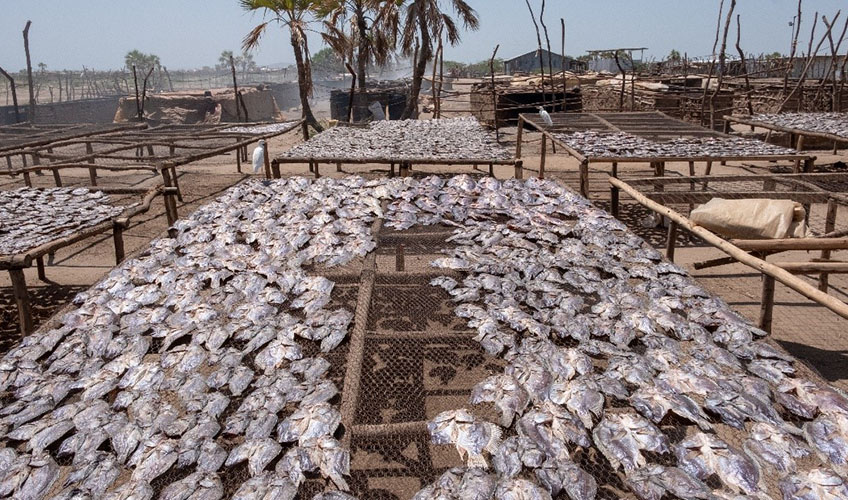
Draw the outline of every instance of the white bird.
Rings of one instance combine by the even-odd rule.
[[[253,173],[256,174],[260,172],[264,166],[265,148],[266,141],[262,139],[258,142],[258,146],[254,149],[252,158],[253,168]]]
[[[553,122],[551,117],[549,113],[541,106],[538,106],[539,112],[539,114],[545,124],[549,127],[553,126]]]

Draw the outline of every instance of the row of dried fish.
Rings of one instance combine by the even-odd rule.
[[[441,161],[460,160],[499,161],[512,159],[513,155],[498,143],[492,133],[487,130],[473,117],[431,120],[378,121],[370,123],[367,127],[355,127],[337,126],[326,131],[282,154],[280,158],[307,158],[320,161],[331,161],[343,159],[374,160],[401,159],[405,161],[424,160]]]
[[[109,204],[109,197],[100,191],[91,191],[85,188],[20,188],[14,190],[0,191],[0,255],[11,255],[20,254],[44,244],[68,236],[116,217],[129,207],[117,207]]]
[[[792,129],[836,135],[842,137],[848,137],[848,114],[836,112],[825,112],[821,113],[791,113],[769,114],[758,114],[748,117],[751,120],[765,124],[770,124]]]
[[[583,131],[579,132],[553,134],[556,138],[571,148],[590,158],[648,158],[655,157],[672,158],[727,157],[750,156],[787,155],[796,154],[794,150],[758,141],[737,137],[706,137],[702,138],[688,137],[675,138],[667,141],[654,141],[623,132],[605,132]]]
[[[493,403],[502,416],[498,423],[486,422],[465,408],[444,412],[428,424],[434,443],[454,445],[469,469],[449,471],[441,480],[421,491],[416,498],[545,498],[565,492],[571,499],[592,499],[617,479],[592,475],[599,467],[584,457],[601,455],[640,499],[657,500],[668,494],[682,498],[779,498],[845,498],[848,493],[848,399],[836,389],[797,376],[793,359],[760,338],[765,335],[697,285],[683,270],[668,262],[616,220],[555,183],[483,180],[477,182],[461,175],[447,182],[428,178],[388,208],[388,225],[400,229],[419,224],[446,223],[457,227],[450,241],[458,247],[432,265],[465,273],[462,280],[445,277],[433,280],[459,303],[455,314],[467,319],[483,349],[509,363],[503,373],[481,381],[472,394],[471,404]],[[721,488],[708,485],[710,476],[720,479]]]
[[[331,487],[346,491],[350,454],[334,437],[342,417],[333,403],[339,390],[329,377],[330,363],[320,356],[306,356],[306,352],[331,352],[345,339],[353,314],[332,302],[334,282],[307,274],[303,266],[343,264],[374,249],[369,226],[381,212],[376,183],[366,187],[360,178],[340,182],[296,179],[271,183],[249,182],[238,186],[175,225],[176,238],[155,240],[143,256],[126,262],[95,287],[74,299],[79,308],[64,316],[59,327],[27,338],[0,361],[0,388],[5,402],[0,412],[0,435],[6,448],[0,450],[0,494],[30,498],[223,498],[225,485],[240,480],[233,498],[294,498],[309,475],[326,478]]]
[[[279,123],[275,123],[263,125],[243,126],[234,126],[221,130],[222,133],[239,133],[257,135],[262,135],[278,133],[290,128],[297,122],[281,122]]]

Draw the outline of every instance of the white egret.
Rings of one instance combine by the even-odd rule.
[[[266,142],[263,138],[258,142],[258,146],[254,149],[252,158],[253,168],[253,173],[256,174],[260,172],[264,167],[265,147]]]
[[[553,122],[551,117],[549,113],[542,106],[538,106],[539,112],[539,114],[541,118],[547,127],[551,127],[553,126]]]

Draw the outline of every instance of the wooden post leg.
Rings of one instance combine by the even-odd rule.
[[[523,161],[519,159],[518,158],[515,162],[514,167],[514,177],[517,179],[523,179]]]
[[[52,171],[56,187],[61,187],[63,186],[61,178],[59,172],[57,168],[53,168]]]
[[[319,165],[320,164],[316,161],[317,162],[313,162],[313,166],[314,176],[316,179],[320,178]]]
[[[393,163],[390,164],[390,168],[389,177],[391,178],[395,176],[395,164]]]
[[[762,294],[759,327],[766,332],[771,333],[772,328],[774,301],[775,283],[775,279],[769,275],[763,274],[762,277]]]
[[[280,164],[275,161],[274,160],[271,164],[272,172],[274,179],[280,179],[281,177]]]
[[[242,154],[241,147],[238,147],[236,151],[237,172],[240,173],[242,172]],[[236,139],[237,144],[238,143],[240,139]]]
[[[171,174],[174,185],[177,189],[177,197],[180,202],[183,202],[183,198],[180,189],[176,167],[171,166],[173,167],[170,167],[171,171]]]
[[[695,161],[688,161],[688,168],[689,176],[692,177],[695,175]],[[690,181],[690,192],[694,192],[696,187],[694,181]],[[689,206],[689,214],[694,208],[694,204],[690,203]]]
[[[521,159],[522,152],[523,134],[524,121],[523,117],[519,116],[517,132],[516,143],[516,153],[515,155],[516,159]]]
[[[24,171],[23,174],[25,185],[28,187],[32,187],[32,183],[30,174],[28,171]]]
[[[707,161],[706,164],[705,172],[705,176],[707,176],[711,175],[712,165],[712,161]],[[707,191],[708,187],[708,181],[704,179],[702,187],[702,191]]]
[[[37,268],[37,272],[39,280],[46,281],[45,265],[44,263],[43,256],[36,257]]]
[[[805,136],[799,134],[797,139],[796,146],[796,150],[800,152],[803,151],[804,146],[804,142]]]
[[[342,172],[342,164],[341,162],[337,162],[336,165],[336,171],[338,172]]]
[[[401,272],[405,270],[405,266],[404,245],[399,243],[396,250],[396,271]]]
[[[264,166],[266,179],[270,179],[272,178],[270,166],[270,154],[267,143],[263,149],[264,153]]]
[[[542,137],[541,148],[541,153],[539,171],[539,178],[544,180],[545,176],[546,150],[547,148],[547,135],[543,133]]]
[[[19,318],[19,323],[22,333],[26,335],[33,331],[33,322],[27,288],[23,269],[17,268],[9,269],[13,290],[14,298],[17,306]]]
[[[177,219],[177,211],[176,202],[173,194],[169,194],[165,193],[164,197],[167,220],[169,227],[174,225]],[[163,183],[165,187],[173,187],[171,179],[170,170],[168,167],[161,167],[161,173],[163,177]],[[176,237],[176,231],[172,229],[169,229],[169,233],[172,237]]]
[[[489,176],[494,177],[494,174],[493,163],[489,163]]]
[[[308,166],[308,171],[311,173],[315,172],[314,171],[313,161],[309,161]]]
[[[589,198],[589,170],[588,161],[585,160],[580,163],[580,192],[583,197],[587,199]]]
[[[614,217],[619,217],[619,189],[615,186],[611,184],[610,190],[611,202],[611,212]],[[617,162],[612,162],[612,171],[611,176],[616,179],[618,175],[618,166]]]
[[[835,140],[833,144],[833,149],[832,153],[833,155],[837,155],[838,153],[838,144]]]
[[[838,204],[832,199],[828,199],[827,212],[825,224],[825,233],[829,233],[835,230],[835,224],[837,213]],[[821,273],[819,280],[819,290],[826,292],[828,291],[829,281],[829,275],[826,273]],[[821,255],[821,260],[827,260],[831,258],[832,252],[831,250],[822,250]]]
[[[115,249],[115,257],[116,265],[118,265],[124,260],[125,256],[124,243],[122,235],[123,235],[123,225],[119,223],[113,223],[113,237]]]
[[[678,228],[678,224],[674,221],[670,221],[669,224],[667,236],[666,255],[669,261],[674,262],[675,251],[676,247],[676,241]]]
[[[399,168],[399,173],[400,177],[408,177],[410,174],[410,164],[406,162],[401,162]]]
[[[89,167],[89,172],[90,184],[93,186],[97,186],[97,181],[96,168],[94,167]]]

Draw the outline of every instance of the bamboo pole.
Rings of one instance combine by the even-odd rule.
[[[627,184],[617,179],[612,178],[608,180],[624,191],[642,205],[665,217],[677,222],[680,227],[692,233],[742,263],[775,279],[804,296],[826,307],[842,317],[848,319],[848,304],[826,294],[778,266],[752,256],[746,252],[711,232],[701,227],[693,225],[689,220],[671,209],[649,199]]]

